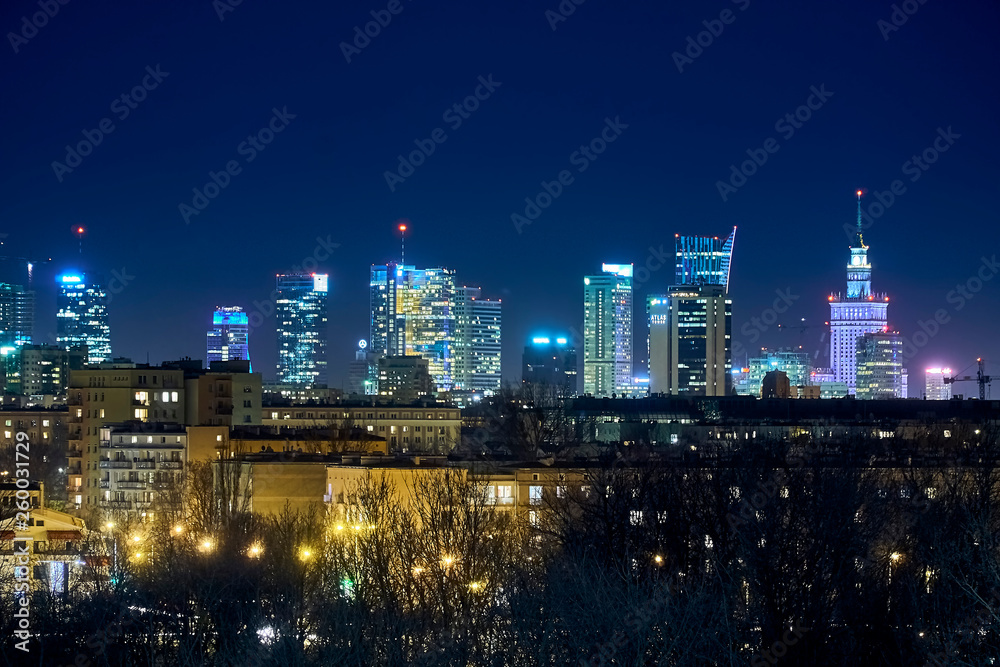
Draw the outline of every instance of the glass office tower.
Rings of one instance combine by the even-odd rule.
[[[84,346],[88,349],[87,363],[93,364],[111,360],[110,328],[108,320],[107,293],[102,281],[94,275],[89,282],[86,275],[81,273],[58,275],[57,314],[57,344],[67,350]]]
[[[210,367],[212,361],[249,360],[249,352],[248,343],[249,331],[248,316],[240,306],[232,307],[217,307],[214,312],[212,329],[207,332],[207,351],[206,366]]]
[[[633,264],[602,264],[602,274],[584,277],[584,393],[599,397],[624,394],[632,384],[632,319],[633,297]]]
[[[328,274],[293,273],[277,275],[276,307],[278,350],[277,380],[279,384],[296,385],[306,387],[325,386],[327,382],[327,370],[326,349],[327,344]]]

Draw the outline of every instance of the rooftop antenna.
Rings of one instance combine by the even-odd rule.
[[[82,226],[76,226],[73,231],[78,238],[79,242],[79,253],[82,259],[82,245],[83,237],[86,229]]]
[[[403,223],[398,224],[398,229],[400,233],[401,241],[401,261],[400,266],[405,265],[405,232],[407,229],[407,224]]]

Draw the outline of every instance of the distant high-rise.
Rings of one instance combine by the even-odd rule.
[[[672,286],[665,296],[650,295],[646,300],[649,326],[649,392],[654,393],[693,396],[723,396],[732,394],[731,356],[732,301],[727,298],[724,285],[705,284]]]
[[[675,285],[722,285],[725,292],[728,292],[731,264],[736,230],[734,226],[731,234],[725,239],[717,237],[675,235],[676,266],[675,275]]]
[[[212,329],[207,332],[207,365],[214,361],[249,360],[248,338],[249,334],[248,316],[240,306],[232,307],[217,307],[214,312]]]
[[[35,293],[21,286],[7,283],[0,283],[0,347],[19,347],[31,343],[34,323]]]
[[[602,264],[602,274],[584,277],[584,393],[599,397],[624,394],[632,384],[632,355],[633,264]]]
[[[846,383],[849,394],[855,394],[856,380],[857,343],[860,337],[867,333],[883,332],[887,330],[887,317],[888,297],[884,294],[876,294],[871,291],[871,266],[868,261],[867,249],[862,237],[862,222],[859,190],[858,197],[857,228],[850,250],[850,262],[847,268],[847,295],[834,294],[828,297],[831,312],[830,321],[831,333],[830,361],[835,381]]]
[[[501,384],[501,300],[482,299],[480,287],[463,287],[455,289],[454,310],[455,333],[453,348],[454,389],[482,392],[488,396],[499,391]]]
[[[952,397],[952,390],[953,384],[945,382],[945,378],[951,378],[953,373],[951,368],[946,368],[934,367],[925,370],[925,398],[928,400],[950,400]]]
[[[764,376],[770,371],[781,371],[785,373],[791,387],[810,385],[814,383],[809,353],[786,350],[764,350],[760,356],[749,358],[746,379],[734,393],[759,396]]]
[[[90,282],[82,272],[77,274],[65,274],[57,277],[58,290],[57,301],[57,344],[67,350],[78,347],[86,346],[88,353],[87,363],[95,364],[110,360],[111,356],[110,333],[107,306],[107,292],[101,281],[92,276]]]
[[[902,338],[898,332],[868,332],[861,335],[856,341],[856,398],[861,399],[903,398],[902,363]]]
[[[568,341],[566,337],[551,338],[546,336],[533,338],[524,349],[522,360],[522,385],[548,385],[568,397],[576,394],[578,366],[577,351]]]
[[[379,374],[378,367],[378,362],[382,354],[370,351],[366,340],[360,340],[356,351],[354,360],[349,363],[348,370],[348,381],[346,389],[349,393],[364,395],[377,395]]]
[[[373,265],[371,271],[371,351],[389,356],[418,355],[428,360],[429,370],[438,391],[452,390],[454,383],[454,368],[453,349],[456,333],[454,272],[445,268],[418,269],[409,265]]]
[[[277,276],[276,316],[277,320],[278,353],[277,379],[279,384],[295,385],[309,387],[327,384],[326,372],[327,368],[326,351],[327,342],[328,274],[293,273]]]

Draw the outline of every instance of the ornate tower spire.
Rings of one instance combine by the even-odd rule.
[[[871,287],[871,268],[867,259],[867,247],[864,243],[862,236],[861,189],[856,192],[858,201],[857,207],[857,229],[855,238],[851,248],[851,257],[847,273],[848,282],[847,289],[848,298],[868,299],[872,296]]]

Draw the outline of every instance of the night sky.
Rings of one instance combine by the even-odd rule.
[[[922,387],[922,367],[943,364],[960,371],[981,355],[1000,376],[998,278],[999,266],[982,264],[1000,251],[997,211],[998,7],[995,3],[909,0],[895,12],[890,2],[765,3],[755,0],[684,3],[541,2],[443,3],[412,1],[264,3],[260,0],[108,3],[67,2],[40,28],[24,28],[23,18],[40,12],[38,1],[8,0],[1,9],[4,158],[0,170],[0,206],[5,255],[54,258],[34,271],[38,308],[35,338],[48,343],[54,330],[54,275],[81,266],[73,225],[87,227],[82,267],[120,273],[125,284],[110,304],[113,351],[141,362],[205,356],[205,335],[214,305],[242,305],[252,314],[274,289],[274,274],[309,262],[321,240],[338,245],[318,267],[331,275],[330,385],[341,386],[357,341],[368,336],[368,266],[399,257],[398,219],[410,220],[405,260],[420,267],[446,266],[504,304],[504,377],[519,380],[521,351],[527,337],[582,327],[582,277],[606,262],[644,264],[661,250],[671,255],[674,233],[723,235],[738,225],[731,289],[736,349],[800,344],[826,366],[827,294],[844,290],[849,241],[842,225],[855,221],[855,189],[864,188],[866,208],[898,180],[895,201],[865,225],[876,290],[890,293],[889,322],[911,339],[921,321],[943,316],[937,335],[919,338],[910,383]],[[644,300],[673,281],[670,262],[636,287],[636,363],[645,366]],[[254,367],[273,379],[276,358],[274,320],[269,317],[250,337]],[[520,233],[511,219],[565,170],[573,181]],[[231,161],[235,175],[196,216],[178,210]],[[434,151],[402,182],[384,175],[438,131]],[[733,192],[717,185],[753,155],[768,158]],[[101,142],[69,172],[66,147],[84,141],[84,130]],[[390,21],[357,49],[355,30],[376,19]],[[273,122],[282,129],[258,150],[245,141]],[[602,134],[615,138],[600,155],[576,153]],[[765,321],[793,324],[804,318],[811,328],[780,333]],[[776,317],[766,310],[790,290],[789,309]],[[479,90],[471,114],[452,110]],[[142,102],[120,99],[145,81]],[[948,293],[973,278],[969,297]]]

